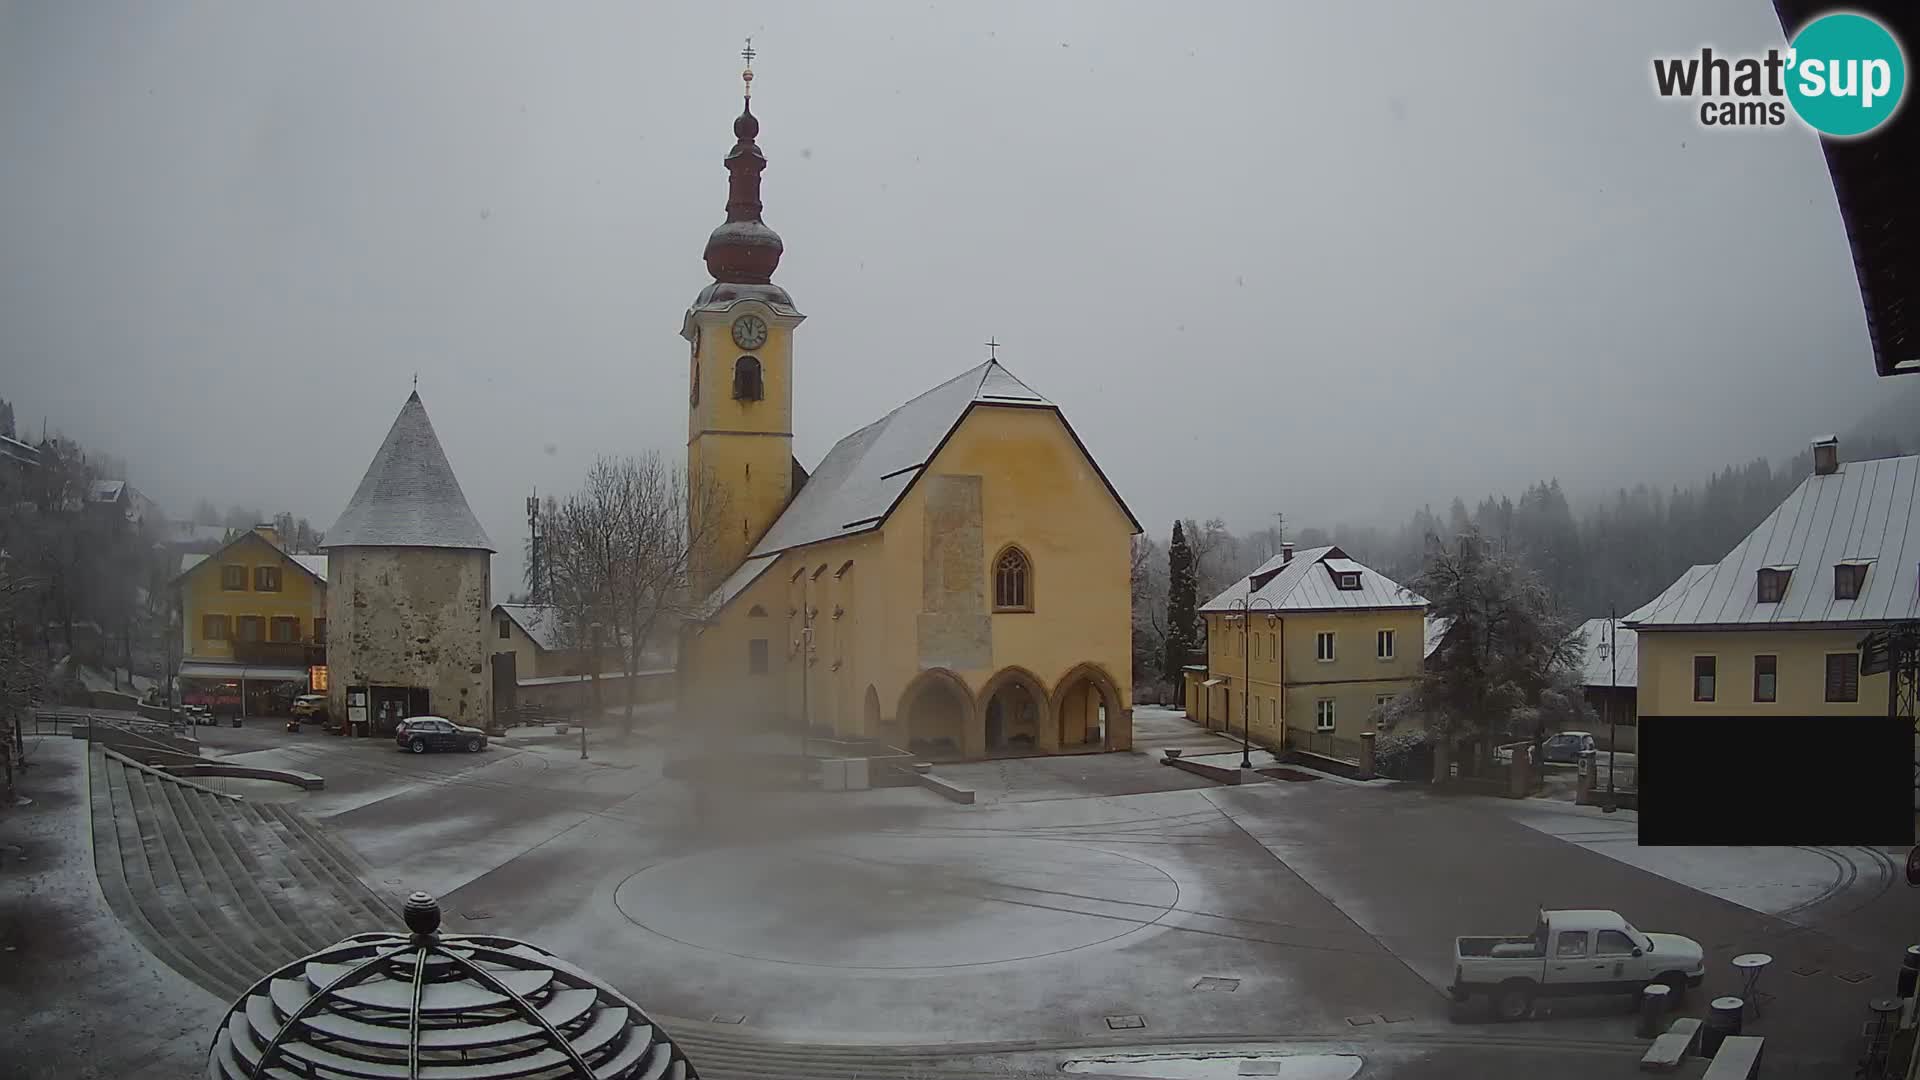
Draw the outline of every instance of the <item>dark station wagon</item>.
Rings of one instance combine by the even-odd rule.
[[[414,753],[423,753],[429,750],[464,750],[468,752],[478,752],[486,748],[488,741],[486,733],[482,729],[456,724],[444,717],[423,716],[405,719],[396,728],[396,742],[399,747]]]

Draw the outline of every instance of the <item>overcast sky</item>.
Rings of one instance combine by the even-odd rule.
[[[1783,37],[1767,0],[1617,3],[968,3],[929,4],[0,4],[0,391],[20,412],[130,460],[134,483],[183,515],[200,496],[333,522],[407,395],[413,376],[476,513],[495,539],[500,592],[519,580],[525,494],[568,490],[596,455],[684,450],[687,362],[679,320],[706,277],[700,252],[723,211],[743,36],[754,35],[767,222],[786,239],[778,280],[810,317],[796,338],[796,454],[810,468],[838,438],[984,358],[990,335],[1009,369],[1058,402],[1146,527],[1162,540],[1173,516],[1222,514],[1237,526],[1403,520],[1417,503],[1517,489],[1554,475],[1575,495],[1642,481],[1668,484],[1759,453],[1780,458],[1868,409],[1876,392],[1855,279],[1816,138],[1803,130],[1703,130],[1691,107],[1654,96],[1652,56],[1765,48]]]

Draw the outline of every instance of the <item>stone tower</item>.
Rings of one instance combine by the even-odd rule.
[[[691,573],[695,595],[704,597],[736,568],[793,498],[798,467],[792,456],[792,332],[804,319],[785,290],[770,281],[784,249],[780,237],[763,222],[759,182],[767,160],[755,142],[760,122],[751,112],[749,96],[733,126],[736,142],[723,161],[730,176],[726,220],[711,233],[703,257],[713,281],[699,293],[683,319],[682,335],[691,345],[688,462],[691,524],[697,543]],[[750,90],[751,69],[743,73]]]
[[[374,734],[390,731],[392,719],[424,714],[442,715],[460,723],[484,727],[491,718],[491,688],[486,637],[491,605],[490,561],[493,547],[469,507],[417,393],[409,396],[344,512],[324,536],[328,558],[328,653],[330,710],[335,717],[366,720]]]

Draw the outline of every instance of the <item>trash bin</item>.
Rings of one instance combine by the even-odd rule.
[[[236,728],[241,728],[243,725],[242,717],[235,715],[231,720],[231,727]]]
[[[1704,1057],[1713,1057],[1726,1037],[1740,1035],[1742,1028],[1742,1019],[1745,1003],[1740,997],[1725,996],[1713,999],[1710,1005],[1710,1011],[1702,1028],[1701,1052]]]

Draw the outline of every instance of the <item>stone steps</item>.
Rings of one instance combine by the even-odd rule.
[[[352,857],[296,810],[275,804],[252,802],[161,773],[94,746],[88,757],[95,867],[106,901],[144,945],[172,968],[227,1001],[273,971],[357,932],[398,929],[402,923],[388,903],[365,885]]]

